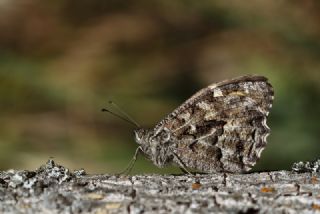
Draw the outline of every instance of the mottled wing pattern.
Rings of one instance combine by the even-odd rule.
[[[272,105],[273,97],[273,91],[272,86],[268,83],[266,78],[261,76],[244,76],[239,78],[210,85],[206,88],[202,89],[160,122],[156,128],[167,128],[171,133],[174,145],[174,151],[184,165],[191,168],[205,172],[244,172],[249,170],[255,165],[267,143],[266,138],[269,133],[269,129],[266,123],[266,118]]]

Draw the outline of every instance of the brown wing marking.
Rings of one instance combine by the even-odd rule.
[[[273,95],[272,86],[267,82],[266,78],[255,76],[251,77],[246,76],[244,77],[211,85],[197,93],[189,99],[161,122],[158,126],[164,126],[173,132],[172,134],[175,140],[177,154],[188,167],[207,172],[223,171],[236,172],[248,171],[255,164],[266,145],[266,138],[269,133],[269,129],[266,124],[266,118],[272,105]]]

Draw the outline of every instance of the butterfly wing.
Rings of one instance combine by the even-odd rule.
[[[268,83],[266,78],[261,76],[244,76],[239,78],[213,84],[199,91],[169,115],[156,126],[155,130],[164,128],[168,129],[171,133],[174,151],[176,155],[185,166],[191,168],[205,172],[242,172],[250,170],[255,164],[259,158],[262,151],[267,144],[266,139],[270,131],[266,123],[267,116],[272,105],[273,97],[273,91],[272,86]]]

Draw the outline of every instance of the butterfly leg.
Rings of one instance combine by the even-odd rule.
[[[180,158],[179,158],[177,154],[173,152],[173,154],[175,158],[176,159],[180,169],[185,173],[190,174],[188,175],[193,175],[187,168]]]
[[[118,175],[125,174],[129,174],[133,167],[137,159],[137,157],[140,151],[141,151],[141,147],[138,147],[135,152],[134,156],[133,157],[126,168],[124,170],[117,174]]]

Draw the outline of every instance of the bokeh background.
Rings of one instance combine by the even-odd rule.
[[[62,0],[51,1],[35,0],[0,0],[0,169],[33,169],[42,164],[50,157],[72,169],[83,168],[90,173],[112,173],[121,171],[131,159],[136,147],[133,137],[133,126],[99,110],[108,105],[108,100],[113,100],[144,127],[153,126],[195,92],[213,82],[247,74],[260,74],[268,77],[275,90],[275,102],[268,121],[273,133],[268,138],[269,143],[254,170],[289,169],[294,161],[315,159],[320,155],[320,20],[320,2],[316,0],[294,1],[254,1],[246,2],[234,0],[228,1],[160,1],[138,0],[133,1],[113,0]],[[132,173],[153,172],[164,173],[180,171],[171,167],[159,170],[141,156]]]

